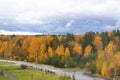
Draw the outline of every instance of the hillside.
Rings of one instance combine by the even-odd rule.
[[[27,36],[23,35],[1,35],[0,38],[0,57],[3,58],[17,60],[32,62],[35,62],[41,64],[47,64],[52,65],[57,67],[66,68],[80,67],[82,70],[82,68],[87,70],[94,74],[98,74],[107,77],[114,77],[114,75],[119,76],[120,76],[120,32],[119,30],[115,30],[111,32],[104,32],[100,33],[96,32],[87,32],[83,35],[79,35],[69,34],[69,33],[65,35],[33,35]]]

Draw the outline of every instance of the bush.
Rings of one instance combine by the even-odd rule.
[[[89,71],[93,74],[95,74],[97,70],[96,66],[95,65],[91,65],[89,69]]]
[[[60,67],[61,63],[60,57],[59,57],[56,55],[53,56],[48,58],[46,62],[48,64],[52,65],[56,67]]]
[[[116,73],[115,74],[116,76],[120,76],[120,65],[116,65],[115,68]]]
[[[1,70],[0,69],[0,74],[3,75],[4,75],[3,71]]]
[[[70,80],[71,78],[69,76],[65,75],[64,76],[60,76],[59,79],[60,80]]]
[[[29,62],[35,62],[35,57],[31,55],[29,58]]]
[[[87,61],[87,57],[82,57],[80,61],[80,65],[79,63],[81,69],[85,68]]]
[[[21,64],[21,67],[22,69],[26,69],[27,67],[27,65]]]
[[[76,65],[75,60],[74,62],[72,58],[71,57],[68,61],[67,65],[69,66],[67,67],[75,67]]]
[[[15,60],[19,60],[19,57],[18,56],[14,56],[13,59]]]

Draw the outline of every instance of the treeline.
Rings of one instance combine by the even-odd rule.
[[[18,60],[22,60],[30,62],[34,62],[39,63],[53,65],[57,67],[63,67],[61,68],[72,67],[78,67],[86,69],[90,71],[91,73],[103,75],[103,76],[108,77],[120,76],[120,32],[119,30],[115,30],[111,32],[104,32],[100,33],[96,32],[87,32],[83,35],[79,35],[69,34],[69,33],[65,35],[46,35],[26,36],[20,36],[10,35],[6,36],[2,35],[0,37],[0,57],[2,58]]]

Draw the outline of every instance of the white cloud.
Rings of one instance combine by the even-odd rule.
[[[120,15],[120,0],[0,0],[0,18],[15,20],[17,22],[21,22],[21,21],[25,23],[31,23],[36,24],[44,22],[43,20],[50,17],[60,16],[69,18],[74,17],[76,18],[80,16],[97,16],[117,18],[119,17],[120,19],[119,13]]]
[[[4,25],[8,26],[13,23],[14,24],[15,22],[15,26],[13,26],[14,29],[17,23],[20,25],[25,24],[32,24],[32,26],[35,24],[37,24],[36,29],[38,29],[38,31],[51,31],[51,32],[55,30],[56,32],[69,31],[74,28],[70,28],[73,24],[75,19],[75,23],[77,24],[77,19],[75,18],[94,17],[107,18],[116,20],[117,22],[115,26],[113,26],[105,24],[102,28],[108,30],[116,29],[120,29],[120,14],[120,0],[0,0],[0,24],[4,24]],[[65,26],[59,27],[57,27],[62,21],[62,18],[64,20],[71,20],[67,22]],[[35,28],[33,27],[25,26],[25,28]],[[47,27],[42,27],[45,23],[46,25],[47,23]],[[50,24],[52,27],[52,30],[50,30],[50,27],[48,27]],[[56,21],[58,22],[56,27],[56,25],[55,22]],[[93,22],[98,24],[100,22]],[[60,20],[61,22],[57,21],[57,20]],[[33,30],[31,29],[26,29],[29,30]],[[57,19],[57,18],[61,18],[61,19]],[[52,19],[54,19],[53,22],[52,21]],[[83,30],[85,29],[87,28],[83,28]],[[55,26],[52,26],[53,24]],[[1,26],[0,29],[2,29]],[[90,25],[89,23],[88,26]],[[50,19],[51,21],[49,21]],[[81,29],[80,27],[79,29]],[[42,26],[41,25],[42,23]],[[47,29],[49,30],[46,30]]]
[[[33,19],[28,17],[15,17],[14,20],[19,23],[24,24],[43,24],[44,22],[37,19]]]
[[[70,30],[68,28],[62,27],[58,27],[53,31],[56,32],[68,32]]]
[[[4,25],[8,26],[8,23],[7,22],[3,22],[3,26]]]
[[[2,34],[7,35],[42,35],[42,33],[29,32],[25,32],[17,31],[10,31],[0,30],[0,35],[4,35]]]
[[[74,20],[70,20],[68,23],[67,22],[65,27],[67,28],[71,27],[74,22]]]

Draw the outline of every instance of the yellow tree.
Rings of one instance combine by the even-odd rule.
[[[74,35],[74,39],[77,43],[81,38],[82,40],[82,36],[80,35]]]
[[[105,53],[103,50],[99,50],[98,53],[98,55],[96,61],[96,66],[98,70],[101,70],[102,68],[103,63],[105,60],[104,52]]]
[[[61,35],[59,36],[57,36],[59,41],[61,42],[63,38],[63,36]]]
[[[74,42],[73,47],[73,53],[78,53],[76,54],[82,55],[82,48],[81,44],[79,44],[76,42]]]
[[[70,51],[68,47],[65,49],[65,56],[66,58],[70,58]]]
[[[111,69],[113,68],[114,70],[115,66],[115,62],[112,62],[112,60],[109,66],[110,70]]]
[[[108,70],[107,63],[105,61],[102,66],[101,75],[102,73],[102,75],[107,77],[108,75]]]
[[[0,55],[4,56],[4,57],[8,58],[12,57],[11,53],[12,55],[12,45],[9,44],[14,44],[10,42],[12,41],[11,36],[7,35],[8,36],[0,36]]]
[[[51,58],[54,54],[52,53],[54,53],[51,47],[49,47],[48,50],[48,54]]]
[[[3,54],[3,47],[2,49],[3,45],[2,41],[0,41],[0,55],[2,58]]]
[[[29,55],[28,48],[29,50],[30,42],[32,46],[31,39],[33,39],[29,36],[27,37],[23,40],[22,48],[21,49],[24,54],[25,59],[27,59]]]
[[[59,56],[64,56],[64,49],[63,45],[59,45],[61,46],[58,46],[56,50],[56,54]]]
[[[116,52],[116,46],[111,40],[107,46],[106,45],[105,52],[105,58],[108,64],[110,64],[111,60],[113,60],[114,56],[113,57],[115,50]]]
[[[12,56],[13,44],[11,42],[7,42],[6,49],[7,47],[5,57],[7,58],[11,58]]]
[[[32,37],[32,39],[30,43],[30,45],[28,49],[29,55],[29,59],[34,59],[32,60],[33,62],[36,58],[36,63],[38,60],[38,56],[40,51],[40,47],[41,43],[40,45],[41,41],[40,42],[41,39],[36,37]],[[31,57],[33,58],[30,58]]]
[[[46,52],[46,44],[44,42],[42,45],[41,43],[40,50],[40,55],[43,54],[47,53]]]
[[[96,50],[101,50],[102,48],[102,39],[101,38],[97,33],[94,37],[94,38],[93,42],[92,42],[95,47]]]
[[[3,45],[4,52],[4,56],[5,58],[9,58],[11,54],[9,53],[8,42],[4,42],[4,47]],[[12,46],[11,45],[11,47],[12,47]]]
[[[0,40],[0,56],[3,57],[4,57],[5,54],[8,54],[4,52],[6,51],[7,43],[8,42],[1,42]]]
[[[84,56],[88,56],[91,52],[92,51],[92,47],[93,46],[90,45],[86,46],[86,47],[84,51]]]
[[[49,45],[50,45],[50,43],[53,39],[54,38],[50,35],[47,35],[43,37],[45,42]]]
[[[106,46],[105,50],[108,54],[112,53],[116,50],[116,46],[113,41],[110,41],[108,45]]]
[[[116,52],[118,53],[115,53],[114,58],[115,65],[120,65],[120,52]]]

